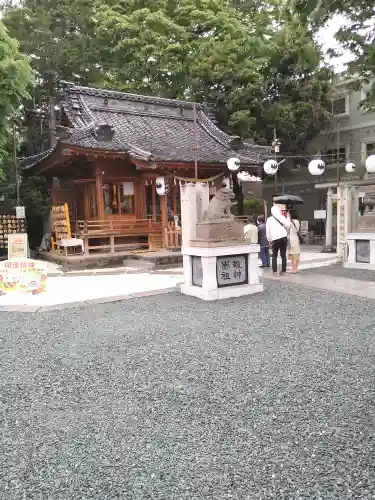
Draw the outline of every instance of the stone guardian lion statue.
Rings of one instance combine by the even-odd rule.
[[[231,207],[237,204],[237,202],[231,202],[235,197],[233,192],[230,188],[224,187],[216,192],[214,196],[211,200],[207,209],[203,215],[203,222],[218,220],[223,220],[234,219],[234,216],[231,212]]]

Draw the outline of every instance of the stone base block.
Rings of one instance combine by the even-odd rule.
[[[345,267],[350,267],[360,269],[367,269],[372,270],[375,266],[375,232],[371,231],[359,231],[359,230],[348,234],[347,239],[348,250],[347,261],[344,263]]]
[[[243,240],[244,236],[244,224],[238,220],[228,218],[228,221],[222,220],[197,223],[196,228],[196,240],[213,241],[227,241],[226,245],[230,246],[229,240]]]
[[[191,247],[208,248],[224,247],[233,246],[238,246],[238,245],[242,246],[246,244],[246,242],[243,237],[242,239],[232,240],[209,240],[211,241],[205,240],[191,240],[190,243]]]
[[[197,297],[203,300],[216,300],[249,295],[263,291],[263,286],[259,281],[258,270],[258,259],[259,245],[237,245],[239,246],[215,247],[190,247],[182,249],[184,272],[184,283],[181,287],[181,292],[188,295]]]
[[[210,301],[222,299],[226,299],[234,297],[238,297],[263,292],[263,284],[259,283],[258,284],[237,286],[236,287],[213,289],[209,290],[190,285],[181,285],[181,293],[199,298],[203,300]]]

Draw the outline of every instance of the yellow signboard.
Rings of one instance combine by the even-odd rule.
[[[0,290],[2,293],[19,292],[30,292],[33,294],[37,294],[46,291],[47,277],[47,266],[45,262],[24,258],[14,258],[0,262]]]

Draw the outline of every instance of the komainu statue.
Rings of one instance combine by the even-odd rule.
[[[230,188],[224,187],[216,192],[214,196],[211,200],[207,209],[203,215],[203,222],[212,221],[216,221],[223,220],[234,219],[234,216],[231,212],[230,208],[238,203],[230,201],[236,197],[233,192]]]

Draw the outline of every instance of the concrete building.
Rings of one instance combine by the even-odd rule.
[[[332,106],[333,120],[330,128],[321,132],[310,144],[305,155],[319,155],[324,161],[327,167],[323,176],[313,178],[309,173],[307,167],[309,159],[299,160],[289,159],[280,166],[280,171],[277,178],[269,178],[265,180],[263,192],[265,199],[270,203],[275,192],[286,192],[299,195],[304,199],[304,203],[299,210],[300,219],[309,221],[309,226],[320,232],[323,225],[314,219],[314,210],[324,209],[326,202],[326,190],[315,190],[315,183],[322,183],[335,182],[338,178],[342,181],[348,179],[363,178],[366,172],[364,165],[365,159],[370,155],[375,153],[375,112],[359,108],[360,104],[365,98],[371,84],[357,91],[353,91],[351,87],[352,80],[348,80],[344,75],[338,75],[336,83],[336,94]],[[346,173],[344,165],[348,162],[353,162],[356,166],[355,172],[351,174]]]

